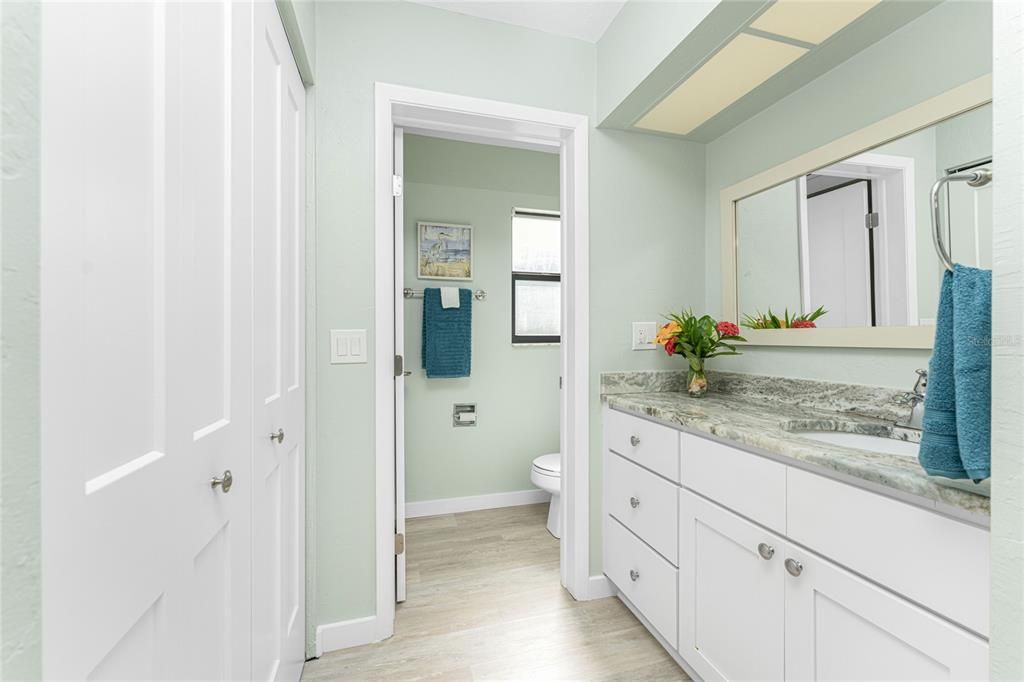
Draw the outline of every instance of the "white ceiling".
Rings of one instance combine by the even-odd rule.
[[[627,0],[580,1],[564,0],[409,0],[417,3],[449,11],[533,29],[553,34],[571,37],[594,43],[598,41]]]

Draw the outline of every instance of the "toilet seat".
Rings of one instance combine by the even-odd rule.
[[[539,473],[550,476],[560,476],[561,466],[561,460],[560,453],[552,453],[539,456],[533,460],[533,468]]]

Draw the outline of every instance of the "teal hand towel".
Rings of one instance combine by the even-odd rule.
[[[919,450],[919,462],[928,474],[956,479],[966,478],[967,474],[961,461],[956,420],[956,397],[954,369],[954,315],[953,272],[946,271],[942,279],[933,350],[929,363],[929,371],[923,422],[923,432]]]
[[[953,367],[955,390],[957,436],[961,461],[968,478],[978,481],[991,477],[991,320],[992,280],[991,271],[958,265],[955,268],[953,278]]]
[[[472,297],[469,289],[461,288],[459,292],[459,308],[442,308],[440,288],[425,288],[424,293],[422,335],[422,364],[428,378],[448,378],[469,377],[471,369],[472,323]]]

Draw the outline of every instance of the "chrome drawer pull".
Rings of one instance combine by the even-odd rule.
[[[803,568],[802,563],[791,558],[787,558],[784,564],[786,569],[792,576],[797,577],[801,575]]]
[[[762,542],[757,547],[759,553],[762,559],[769,560],[773,558],[775,551],[774,547]]]
[[[629,574],[631,581],[636,582],[640,576],[639,572],[635,569],[631,569],[629,573]]]
[[[634,509],[638,508],[640,504],[640,502],[638,498],[634,496],[630,498],[630,506]]]
[[[630,440],[630,444],[634,447],[638,446],[640,443],[640,439],[639,437],[635,435],[631,435]]]

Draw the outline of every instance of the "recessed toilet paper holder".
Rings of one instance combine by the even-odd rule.
[[[477,420],[476,403],[466,403],[464,404],[454,404],[452,418],[454,427],[468,427],[476,425]]]

